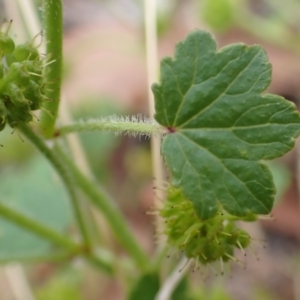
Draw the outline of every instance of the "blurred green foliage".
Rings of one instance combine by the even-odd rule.
[[[194,299],[197,300],[232,300],[232,299],[228,294],[222,287],[216,284],[210,289],[205,289],[205,287],[201,289],[198,290],[194,295]]]
[[[2,147],[0,149],[0,165],[15,164],[19,164],[25,161],[30,157],[36,154],[37,152],[29,143],[24,141],[21,137],[16,130],[14,130],[8,126],[1,132],[1,143]]]
[[[46,282],[46,284],[36,289],[35,293],[37,300],[83,300],[82,295],[79,288],[81,281],[81,277],[78,272],[73,269],[65,270],[56,272],[54,276],[50,280]]]
[[[199,14],[204,22],[208,25],[214,30],[221,31],[225,31],[232,27],[234,23],[234,15],[238,7],[236,5],[236,0],[203,0],[199,2]]]
[[[65,232],[70,229],[73,221],[69,198],[62,183],[52,168],[40,155],[36,154],[35,158],[30,159],[27,163],[19,167],[13,166],[8,167],[0,173],[0,201],[21,212],[61,232]],[[36,257],[51,256],[60,253],[58,249],[54,249],[51,243],[9,222],[4,219],[0,218],[0,261],[5,261],[17,259],[31,259]]]

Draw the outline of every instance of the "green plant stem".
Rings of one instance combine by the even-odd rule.
[[[81,213],[80,204],[77,197],[74,184],[68,171],[65,167],[62,160],[51,150],[50,150],[39,136],[37,136],[27,124],[19,122],[17,125],[17,128],[36,146],[45,157],[49,160],[61,177],[69,193],[74,212],[75,218],[77,222],[78,227],[81,233],[84,240],[85,245],[87,249],[91,249],[91,243],[87,229],[84,220],[83,216]]]
[[[85,255],[85,258],[88,263],[92,266],[104,272],[109,275],[113,275],[114,273],[114,263],[111,261],[101,257],[97,256],[93,255],[95,254],[89,255]]]
[[[109,274],[113,274],[113,260],[108,254],[104,253],[106,255],[97,255],[93,253],[86,253],[84,248],[67,237],[40,222],[29,217],[20,212],[17,211],[0,202],[0,216],[5,219],[14,224],[17,225],[38,236],[41,238],[51,241],[52,243],[65,249],[68,252],[62,252],[45,256],[39,257],[28,258],[23,257],[17,258],[19,262],[20,261],[28,262],[51,261],[63,261],[65,260],[81,254],[86,258],[89,263],[105,272]],[[8,263],[9,261],[0,259],[0,263]]]
[[[113,203],[113,200],[96,184],[87,179],[80,171],[73,162],[64,152],[61,148],[56,145],[55,150],[57,151],[58,155],[62,157],[65,163],[68,167],[75,179],[77,184],[88,197],[91,202],[102,212],[119,242],[128,252],[136,262],[140,269],[144,271],[148,268],[149,264],[149,260],[146,254],[141,248],[136,240],[132,234],[129,227],[124,218],[117,208]]]
[[[119,134],[123,133],[128,135],[139,136],[144,135],[149,136],[153,134],[161,135],[167,132],[166,128],[163,127],[154,121],[152,120],[144,120],[133,117],[131,119],[127,118],[121,118],[114,116],[108,118],[98,119],[91,120],[78,122],[70,125],[64,126],[59,129],[57,133],[59,135],[63,135],[69,133],[75,132],[90,131],[111,131],[115,132]]]
[[[29,231],[35,234],[40,237],[48,240],[59,246],[60,246],[72,252],[78,252],[80,248],[77,244],[65,236],[57,232],[51,228],[19,212],[18,212],[11,208],[0,202],[0,213],[1,217]]]
[[[54,133],[55,123],[57,116],[60,98],[61,81],[62,71],[62,39],[63,35],[62,12],[62,4],[61,0],[43,0],[44,10],[44,23],[46,46],[46,53],[48,60],[52,62],[45,66],[45,96],[50,100],[44,106],[45,110],[41,112],[40,127],[45,137],[52,137]]]

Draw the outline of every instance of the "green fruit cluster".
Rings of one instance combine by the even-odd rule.
[[[3,130],[7,122],[13,127],[20,121],[28,123],[32,120],[32,111],[40,108],[43,97],[43,88],[44,84],[43,79],[43,63],[37,49],[30,43],[26,43],[16,46],[14,42],[6,33],[0,32],[0,130]]]
[[[250,245],[251,239],[247,232],[237,227],[236,222],[237,218],[221,211],[216,217],[206,220],[200,220],[195,211],[192,203],[184,198],[180,190],[173,187],[169,186],[167,190],[167,199],[164,204],[164,206],[160,211],[160,215],[164,220],[164,234],[166,234],[170,245],[179,249],[189,258],[194,258],[202,264],[206,264],[218,261],[226,262],[234,258],[234,251],[236,247],[242,250]]]

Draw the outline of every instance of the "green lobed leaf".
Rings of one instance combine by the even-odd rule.
[[[275,192],[272,176],[268,168],[261,160],[269,160],[283,155],[293,147],[295,138],[300,134],[300,117],[293,104],[278,96],[269,94],[260,95],[269,86],[271,79],[271,65],[263,48],[259,45],[249,46],[240,43],[229,45],[217,51],[215,41],[209,33],[195,29],[185,40],[176,46],[175,58],[162,59],[160,84],[154,84],[152,88],[155,97],[156,121],[169,129],[169,134],[164,138],[161,150],[172,175],[172,184],[182,189],[184,196],[192,202],[199,217],[205,219],[215,216],[221,206],[232,215],[245,216],[250,213],[261,214],[268,214],[272,208]]]

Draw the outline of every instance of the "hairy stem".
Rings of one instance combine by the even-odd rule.
[[[46,145],[39,136],[37,136],[27,124],[19,122],[17,126],[20,131],[31,141],[50,162],[54,167],[58,173],[61,177],[70,195],[71,201],[78,227],[81,233],[85,244],[88,249],[92,248],[91,247],[91,243],[80,207],[80,204],[75,190],[75,186],[68,171],[65,167],[62,160],[50,149]]]
[[[48,240],[55,244],[64,248],[72,252],[78,252],[79,246],[74,242],[65,236],[57,232],[51,228],[15,210],[0,202],[0,213],[1,217],[29,231],[35,234],[40,237]]]
[[[58,130],[57,134],[62,135],[73,132],[90,131],[111,131],[115,132],[119,134],[123,133],[128,135],[139,136],[149,136],[153,134],[161,135],[167,132],[167,129],[156,123],[155,121],[134,117],[128,118],[130,117],[125,118],[114,116],[106,118],[98,119],[91,119],[87,121],[83,121],[62,127]]]
[[[57,117],[59,105],[61,84],[62,68],[62,36],[63,32],[62,21],[62,4],[61,0],[43,0],[44,10],[44,24],[46,44],[46,53],[48,60],[53,62],[45,66],[45,95],[50,101],[44,104],[44,109],[41,114],[41,118],[40,127],[45,137],[52,137],[54,133],[55,123]]]
[[[110,226],[120,244],[124,247],[136,262],[141,270],[146,270],[149,265],[148,261],[149,261],[148,257],[140,247],[137,241],[132,234],[128,225],[125,220],[123,216],[119,211],[115,205],[114,207],[113,201],[99,186],[87,179],[76,166],[70,158],[69,158],[57,145],[55,149],[63,159],[65,163],[68,167],[75,179],[77,184],[88,197],[89,200],[102,212]]]

